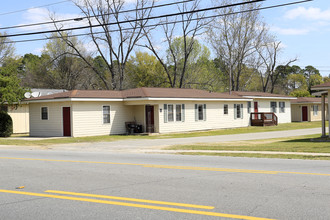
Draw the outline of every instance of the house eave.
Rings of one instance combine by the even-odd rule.
[[[229,101],[242,101],[244,102],[249,101],[254,101],[251,99],[246,98],[236,99],[216,98],[160,98],[145,97],[141,98],[112,98],[113,99],[105,98],[63,98],[49,99],[29,100],[25,102],[30,103],[36,103],[57,102],[84,102],[88,101],[97,102],[107,102],[124,101],[128,102],[133,101]]]
[[[284,100],[294,100],[298,98],[294,97],[270,97],[254,96],[244,96],[245,98],[256,99],[269,99]]]
[[[310,89],[314,91],[323,90],[327,90],[325,91],[330,90],[330,87],[314,87],[316,88],[312,88]]]
[[[29,100],[26,102],[33,103],[38,103],[55,102],[72,102],[83,101],[81,102],[88,101],[98,102],[111,101],[123,101],[123,99],[121,98],[116,99],[102,98],[58,98],[56,99],[47,99],[33,100]]]
[[[149,97],[146,97],[142,98],[125,98],[124,101],[252,101],[252,99],[248,99],[244,98],[240,99],[235,99],[217,98],[157,98]]]

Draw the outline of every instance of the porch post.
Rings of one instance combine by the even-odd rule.
[[[325,124],[326,126],[325,113],[325,101],[326,95],[324,94],[322,94],[321,103],[321,108],[322,124],[322,137],[326,137],[326,128]]]
[[[330,138],[330,90],[328,90],[328,113],[329,127],[328,126],[329,131],[328,129],[329,134],[329,138]],[[327,120],[324,120],[324,124],[325,122]],[[325,113],[325,110],[324,111]]]

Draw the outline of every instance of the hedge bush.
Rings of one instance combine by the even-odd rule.
[[[10,137],[13,132],[13,127],[12,118],[6,112],[2,111],[0,113],[0,137]]]

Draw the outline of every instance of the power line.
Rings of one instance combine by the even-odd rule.
[[[62,22],[75,21],[80,21],[86,18],[91,18],[98,17],[106,15],[112,15],[116,13],[105,13],[107,14],[100,15],[88,16],[73,18],[66,19],[53,21],[44,22],[36,23],[31,24],[19,25],[4,27],[0,28],[0,30],[11,29],[18,28],[35,26],[51,24]],[[187,3],[187,2],[196,1],[194,0],[185,0],[183,1],[175,2],[164,4],[141,8],[135,9],[126,10],[118,12],[119,13],[125,13],[138,11],[142,10],[146,10],[154,8],[164,7],[173,5]]]
[[[135,19],[123,21],[114,22],[102,24],[84,26],[71,28],[61,29],[60,31],[71,31],[76,30],[85,29],[93,27],[97,27],[115,25],[126,23],[142,21],[147,20],[160,19],[158,18],[171,17],[181,15],[189,14],[207,11],[219,9],[223,8],[232,7],[248,4],[265,1],[267,0],[253,0],[253,1],[237,3],[228,5],[212,7],[208,8],[200,9],[192,11],[181,12],[177,13],[168,14],[157,16],[149,17],[147,18]],[[2,35],[1,34],[0,38],[11,37],[25,36],[32,35],[37,35],[41,34],[54,33],[59,31],[60,30],[52,30],[48,31],[32,32],[18,34]],[[305,0],[308,1],[314,1],[312,0]]]
[[[11,14],[17,13],[25,11],[32,9],[38,8],[51,6],[53,5],[60,4],[62,3],[72,1],[70,0],[65,0],[63,1],[57,2],[44,5],[33,7],[27,9],[23,9],[15,11],[3,13],[0,14],[0,16]]]
[[[208,16],[200,18],[195,18],[188,20],[184,20],[169,22],[165,22],[158,24],[146,25],[145,28],[147,28],[159,26],[169,24],[174,24],[189,21],[194,21],[204,19],[209,19],[218,17],[223,16],[236,15],[234,14],[246,13],[256,11],[271,9],[281,7],[292,5],[306,3],[304,2],[314,1],[312,0],[306,0],[302,1],[299,1],[283,4],[276,5],[254,9],[241,11],[237,12],[233,12],[225,14]],[[59,39],[63,37],[57,36],[52,36],[54,37],[37,38],[33,39],[23,40],[11,41],[3,42],[3,44],[8,43],[19,43],[37,41],[47,40],[54,39]],[[76,37],[85,36],[93,34],[100,34],[105,32],[95,32],[93,33],[88,33],[72,35],[68,35],[67,37]],[[132,30],[135,28],[123,28],[122,31]],[[111,30],[107,32],[118,32],[119,30],[117,29],[115,30]]]

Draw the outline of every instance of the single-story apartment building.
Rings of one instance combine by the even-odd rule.
[[[284,95],[262,92],[254,92],[236,91],[232,91],[231,94],[234,95],[244,98],[253,99],[247,103],[248,113],[268,112],[272,112],[275,113],[278,119],[278,123],[290,123],[291,121],[291,106],[290,102],[297,99],[294,97]]]
[[[317,121],[321,121],[322,120],[321,115],[321,98],[313,97],[300,97],[295,100],[291,100],[291,114],[292,122]],[[328,112],[328,106],[326,106],[326,112]],[[328,117],[326,117],[326,120],[328,120]],[[327,104],[327,99],[326,102]]]
[[[180,132],[226,128],[245,127],[249,126],[251,108],[248,103],[252,103],[254,99],[233,94],[217,93],[194,89],[160,88],[138,88],[120,91],[97,90],[76,90],[44,96],[32,98],[26,100],[29,105],[30,118],[30,136],[73,136],[71,137],[102,135],[123,134],[127,132],[127,123],[134,123],[142,125],[143,132],[154,133],[161,133]],[[281,122],[288,121],[284,115],[291,115],[289,97],[273,97],[276,102],[284,102],[284,105],[273,105],[273,109],[281,115],[283,115]],[[260,101],[260,110],[263,110],[263,102]],[[268,101],[267,113],[271,110]],[[265,100],[264,97],[259,100]]]

